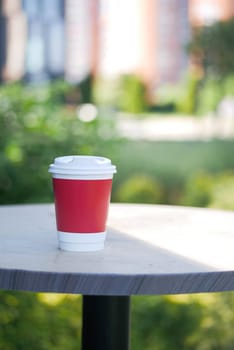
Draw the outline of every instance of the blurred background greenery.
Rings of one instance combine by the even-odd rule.
[[[132,140],[121,136],[116,125],[119,112],[130,113],[134,119],[163,116],[192,115],[197,119],[211,112],[214,121],[221,102],[226,98],[234,98],[234,42],[233,38],[234,20],[224,22],[219,22],[196,31],[187,49],[199,60],[200,70],[189,70],[180,84],[160,87],[154,100],[148,100],[144,82],[135,74],[126,74],[113,81],[93,80],[91,76],[75,86],[61,80],[43,85],[28,85],[23,82],[0,85],[0,204],[52,202],[53,198],[48,167],[55,156],[73,154],[97,154],[111,158],[119,170],[114,179],[112,201],[195,206],[234,210],[234,140],[230,138],[215,138],[191,141],[164,141]],[[132,297],[132,349],[158,350],[231,350],[234,346],[234,315],[233,311],[234,293],[223,293],[207,295]],[[81,296],[41,294],[1,291],[0,296],[0,350],[36,349],[41,350],[78,349],[81,330]]]
[[[111,158],[118,168],[118,173],[113,184],[112,201],[148,203],[160,203],[177,205],[208,206],[227,209],[234,209],[232,198],[234,163],[234,139],[214,139],[203,141],[165,141],[131,140],[120,136],[116,127],[115,115],[111,111],[88,104],[84,104],[80,108],[76,99],[81,93],[81,88],[72,86],[62,81],[58,81],[45,86],[32,86],[17,84],[4,85],[0,87],[0,143],[1,147],[0,156],[0,204],[7,204],[42,202],[49,202],[53,200],[48,173],[48,164],[53,161],[54,156],[70,154],[98,154]]]

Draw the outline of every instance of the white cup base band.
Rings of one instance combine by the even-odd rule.
[[[104,248],[104,244],[106,236],[106,232],[90,233],[70,233],[59,231],[58,230],[58,235],[59,247],[61,250],[70,251],[82,252],[87,251],[96,251],[101,250]]]

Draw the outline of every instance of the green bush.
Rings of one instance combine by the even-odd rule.
[[[146,111],[148,107],[146,96],[146,89],[145,85],[140,78],[135,75],[131,74],[127,74],[115,79],[103,80],[105,79],[96,79],[94,86],[94,99],[97,104],[103,106],[108,107],[112,109],[118,109],[121,111],[136,114],[142,113]]]
[[[219,174],[213,175],[206,173],[199,173],[189,178],[185,186],[185,189],[181,200],[181,204],[185,205],[203,207],[208,207],[221,209],[234,210],[234,173],[229,173],[223,172]]]
[[[145,112],[147,107],[146,96],[146,88],[143,82],[137,76],[133,75],[125,75],[120,78],[119,94],[119,98],[118,107],[119,107],[121,111],[132,113],[141,113]]]
[[[228,96],[230,95],[234,96],[234,74],[228,76],[223,80],[223,84],[224,96]]]
[[[185,186],[185,189],[181,200],[181,204],[184,205],[199,207],[204,207],[208,206],[211,200],[211,196],[213,183],[213,179],[209,174],[205,173],[198,173],[189,178]]]
[[[214,77],[210,77],[204,80],[200,85],[198,92],[197,101],[197,105],[196,110],[198,114],[205,114],[216,111],[220,102],[227,96],[234,96],[234,75],[232,74],[223,79],[219,79]]]
[[[177,112],[190,115],[194,113],[196,108],[197,93],[198,93],[199,80],[196,76],[196,75],[189,73],[187,75],[182,83],[181,91],[177,99],[175,104]]]
[[[93,101],[93,77],[90,73],[89,75],[87,75],[85,79],[83,81],[82,80],[78,86],[79,90],[80,88],[81,102],[84,103],[92,103]]]
[[[138,203],[161,203],[163,194],[162,187],[156,180],[149,176],[139,174],[141,175],[135,175],[129,178],[120,185],[118,189],[116,194],[116,198],[121,202]]]
[[[179,83],[175,84],[166,84],[159,87],[156,93],[156,103],[157,101],[156,107],[171,106],[176,112],[189,115],[194,113],[196,109],[196,103],[199,84],[199,79],[196,75],[191,73],[187,73],[185,77]]]
[[[212,185],[212,190],[210,198],[209,207],[230,210],[234,210],[234,173],[230,174],[223,174],[217,177],[215,182],[213,186]]]
[[[117,108],[118,103],[119,89],[119,82],[117,78],[115,79],[105,79],[97,78],[99,79],[95,79],[93,87],[93,96],[95,103],[99,106],[109,109]]]
[[[219,84],[216,79],[212,78],[210,78],[203,82],[199,90],[198,97],[197,110],[198,114],[206,114],[215,111],[222,97],[222,88],[219,81]]]

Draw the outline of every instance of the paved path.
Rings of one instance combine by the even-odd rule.
[[[200,117],[183,116],[167,117],[169,116],[161,117],[151,117],[139,119],[134,118],[127,115],[120,115],[118,118],[117,127],[120,135],[132,139],[161,140],[208,140],[214,138],[234,138],[234,118],[228,118],[212,116]]]

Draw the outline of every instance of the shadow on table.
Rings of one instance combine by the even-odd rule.
[[[106,289],[107,294],[111,288],[111,293],[115,290],[117,294],[175,294],[186,293],[209,292],[226,291],[234,289],[234,271],[221,271],[216,268],[188,258],[169,250],[148,243],[110,228],[110,230],[106,245],[105,253],[109,258],[109,264],[106,273],[110,274],[110,281],[113,274],[112,283]]]

